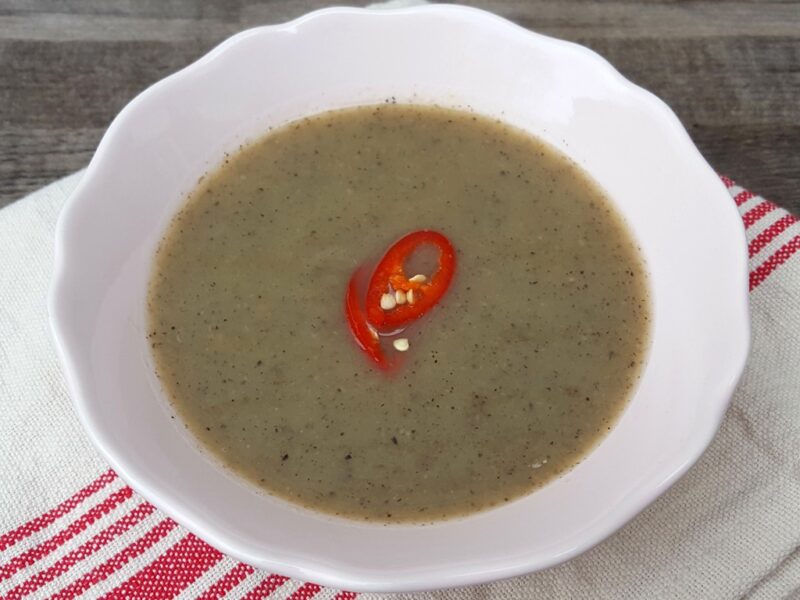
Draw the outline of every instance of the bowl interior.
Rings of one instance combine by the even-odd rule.
[[[581,47],[532,34],[485,12],[440,6],[401,11],[327,10],[281,26],[260,28],[237,35],[195,64],[139,95],[114,121],[59,224],[57,277],[50,303],[54,328],[81,419],[114,468],[149,500],[220,549],[254,565],[327,584],[354,589],[409,590],[471,583],[517,574],[561,562],[608,536],[656,497],[694,462],[714,434],[744,363],[748,344],[745,246],[741,223],[723,188],[671,112],[659,100],[626,81],[602,59]],[[367,525],[318,515],[257,492],[203,455],[174,421],[152,369],[145,328],[145,299],[153,252],[171,217],[201,175],[244,142],[294,118],[324,110],[391,100],[467,108],[507,121],[546,140],[586,169],[613,199],[639,240],[650,274],[654,316],[650,356],[637,393],[612,433],[575,469],[538,492],[503,507],[469,517],[428,526]]]

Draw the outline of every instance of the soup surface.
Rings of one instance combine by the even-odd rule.
[[[157,254],[149,292],[150,342],[158,375],[185,425],[208,451],[233,470],[269,492],[314,509],[351,518],[384,521],[428,521],[475,512],[523,496],[575,465],[613,427],[638,378],[647,349],[649,309],[645,271],[633,238],[605,196],[576,165],[544,143],[499,122],[463,111],[410,105],[383,105],[323,113],[275,130],[226,159],[218,169],[204,177],[171,224]],[[455,248],[458,269],[443,300],[401,335],[410,341],[399,368],[388,374],[376,368],[354,341],[344,315],[344,296],[350,277],[359,265],[373,265],[401,235],[430,228],[444,233]]]

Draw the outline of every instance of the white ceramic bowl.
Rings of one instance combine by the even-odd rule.
[[[57,230],[57,266],[50,302],[52,326],[81,421],[109,462],[131,486],[172,517],[221,550],[255,566],[323,584],[357,590],[412,590],[469,584],[525,573],[567,560],[609,536],[662,493],[696,461],[716,431],[744,365],[749,344],[745,239],[739,216],[721,183],[695,148],[674,114],[657,98],[627,81],[602,58],[582,47],[529,32],[489,13],[455,6],[433,6],[392,12],[339,8],[316,12],[289,23],[246,31],[229,39],[196,63],[146,90],[124,109],[109,128],[80,185],[62,213]],[[205,456],[169,417],[169,407],[153,374],[145,334],[145,295],[153,252],[169,220],[202,173],[219,162],[223,152],[290,119],[331,108],[391,99],[469,107],[529,130],[569,155],[606,189],[639,239],[650,270],[654,311],[652,347],[640,387],[616,428],[582,464],[545,488],[508,505],[462,519],[426,526],[367,525],[316,514],[255,492]]]

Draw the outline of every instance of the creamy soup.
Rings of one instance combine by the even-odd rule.
[[[414,105],[381,105],[324,113],[289,124],[240,149],[202,179],[171,224],[157,252],[149,293],[150,342],[157,373],[180,418],[203,448],[236,473],[270,493],[312,509],[346,517],[385,522],[430,521],[486,509],[526,495],[574,466],[611,430],[635,387],[647,351],[649,308],[646,275],[635,240],[607,197],[578,166],[545,143],[495,120],[456,110]],[[384,370],[357,342],[345,316],[345,297],[351,277],[360,268],[366,275],[401,236],[422,230],[439,231],[453,246],[456,264],[449,286],[432,308],[398,332],[378,331],[382,353],[394,366]],[[417,267],[431,282],[436,279],[437,250]]]

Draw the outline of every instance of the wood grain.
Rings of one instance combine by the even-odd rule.
[[[532,30],[585,44],[605,57],[630,79],[657,94],[672,107],[712,166],[748,187],[800,213],[800,15],[798,2],[625,2],[495,0],[466,2],[502,15]],[[148,0],[110,2],[103,0],[7,0],[0,5],[0,207],[61,176],[86,165],[106,127],[121,108],[142,89],[195,60],[228,36],[247,27],[283,21],[334,3],[311,0],[232,1]]]

